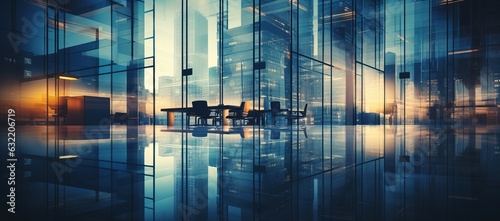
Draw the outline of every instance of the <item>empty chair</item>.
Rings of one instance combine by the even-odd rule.
[[[308,104],[306,103],[303,110],[301,111],[292,111],[288,117],[289,121],[289,123],[290,125],[292,120],[297,120],[297,125],[299,120],[304,118],[307,117],[307,110]]]
[[[208,107],[207,101],[203,100],[198,100],[200,101],[193,101],[192,104],[194,114],[198,117],[197,121],[198,120],[197,124],[200,125],[207,125],[207,123],[208,119],[212,119],[212,125],[215,125],[215,118],[217,118],[218,117],[217,112],[210,110]]]
[[[270,101],[271,109],[272,121],[273,125],[276,125],[277,119],[279,117],[288,117],[289,115],[286,110],[281,109],[280,102],[278,101],[272,101],[271,103]]]
[[[191,117],[194,117],[195,123],[196,126],[198,117],[195,113],[194,110],[190,110],[192,111],[188,111],[186,112],[187,118],[187,123],[188,127],[190,125],[190,121]]]
[[[261,120],[261,113],[260,115],[259,111],[253,110],[249,110],[246,118],[247,124],[254,125],[259,125]]]
[[[249,108],[249,106],[247,102],[241,102],[240,106],[239,108],[230,110],[228,116],[225,117],[228,119],[232,119],[232,125],[235,125],[237,119],[240,123],[240,125],[243,125],[243,123],[241,122],[245,121],[248,114]]]

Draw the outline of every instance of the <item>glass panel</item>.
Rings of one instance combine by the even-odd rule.
[[[296,11],[297,9],[298,23],[298,38],[299,38],[297,48],[294,49],[300,54],[312,58],[318,58],[320,48],[319,36],[320,36],[319,30],[318,19],[319,15],[321,15],[318,6],[318,0],[312,0],[310,1],[292,1]]]
[[[323,80],[323,74],[324,66],[320,63],[300,56],[299,62],[298,79],[298,89],[299,87],[298,101],[294,100],[292,103],[292,109],[297,110],[303,110],[306,104],[308,104],[306,123],[309,124],[315,124],[322,125],[324,120],[322,113],[322,103],[324,94],[323,93],[324,89],[321,87]]]
[[[346,82],[345,71],[335,67],[331,69],[333,70],[332,82],[332,108],[331,106],[332,111],[331,116],[332,114],[332,124],[337,125],[345,125],[346,121],[346,104],[345,106],[346,98],[346,93],[347,89],[346,86]]]
[[[258,75],[254,73],[253,63],[254,51],[254,31],[252,23],[252,8],[253,6],[251,1],[243,1],[239,4],[232,1],[228,1],[227,16],[232,17],[234,16],[234,20],[227,20],[227,28],[222,29],[223,32],[221,41],[222,53],[222,89],[223,102],[226,104],[238,104],[243,101],[251,102],[258,108],[258,102],[254,102],[258,95],[255,91],[259,83]],[[240,18],[235,14],[242,14]]]
[[[182,95],[183,97],[181,82],[181,66],[182,64],[180,60],[181,49],[179,46],[182,32],[180,31],[180,22],[179,18],[181,15],[181,1],[156,1],[155,7],[156,11],[155,20],[155,37],[162,40],[156,42],[154,50],[155,50],[155,59],[159,60],[155,66],[155,74],[156,100],[156,123],[161,124],[167,124],[167,113],[159,111],[162,108],[181,107]],[[176,124],[181,124],[181,118],[176,118]]]
[[[322,106],[323,124],[326,128],[327,127],[332,124],[332,102],[333,104],[332,96],[333,92],[332,83],[332,78],[333,80],[332,73],[333,71],[331,66],[325,65],[322,67],[324,68],[323,73],[324,73],[323,80],[323,102]]]
[[[383,75],[379,72],[373,69],[364,66],[363,81],[363,88],[362,92],[363,108],[361,120],[363,124],[379,124],[382,122],[380,117],[383,113],[384,109],[384,104],[383,106],[384,98]]]

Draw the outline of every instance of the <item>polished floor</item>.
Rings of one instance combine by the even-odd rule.
[[[420,126],[341,126],[203,127],[132,126],[113,125],[109,126],[17,126],[16,213],[10,214],[8,220],[243,220],[496,220],[500,215],[500,127]]]

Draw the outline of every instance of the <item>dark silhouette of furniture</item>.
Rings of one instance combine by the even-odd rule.
[[[61,124],[65,124],[65,120],[68,114],[67,99],[67,97],[66,96],[62,96],[58,99],[56,100],[53,96],[49,101],[49,105],[48,103],[49,108],[55,111],[55,114],[52,115],[55,119],[57,123]]]
[[[365,112],[360,112],[362,113],[358,113],[358,123],[362,125],[379,125],[380,123],[380,115],[379,113]]]
[[[275,125],[276,125],[277,119],[279,117],[285,117],[285,118],[289,117],[289,114],[287,109],[281,109],[280,102],[278,101],[272,101],[271,103],[270,101],[271,110],[272,124]]]
[[[208,128],[206,127],[196,127],[194,128],[193,128],[192,132],[192,136],[195,137],[207,137],[208,135]]]
[[[161,111],[167,112],[167,125],[172,126],[174,125],[175,119],[174,121],[175,116],[174,113],[192,113],[188,116],[195,116],[196,118],[200,117],[194,112],[194,107],[174,107],[170,108],[162,108]],[[208,108],[212,113],[212,114],[216,113],[217,115],[215,123],[219,122],[220,123],[226,125],[226,119],[224,113],[229,112],[228,110],[232,109],[236,109],[239,107],[234,105],[228,105],[220,104],[218,105],[212,106],[208,106]],[[198,120],[196,120],[194,125],[197,125]]]
[[[249,111],[248,103],[246,102],[241,102],[240,107],[235,109],[230,109],[229,111],[229,115],[225,117],[227,118],[225,119],[231,119],[232,121],[232,125],[234,126],[236,122],[236,120],[238,120],[240,125],[243,125],[243,123],[246,119]]]
[[[213,111],[210,109],[208,107],[207,101],[203,100],[199,100],[197,101],[193,101],[192,104],[192,109],[194,113],[198,118],[197,121],[197,125],[207,125],[208,119],[212,119],[212,125],[215,125],[216,119],[218,117],[218,113],[217,111]]]
[[[127,113],[119,112],[115,112],[115,114],[113,116],[113,123],[120,123],[120,125],[127,124],[128,120],[128,115]]]
[[[308,104],[306,103],[303,110],[301,111],[293,111],[289,112],[289,116],[287,116],[288,120],[288,124],[290,125],[293,120],[297,120],[297,125],[299,122],[299,120],[304,118],[307,117],[307,112]]]
[[[197,113],[194,112],[194,110],[191,110],[186,112],[187,118],[187,122],[186,122],[188,126],[191,125],[190,122],[191,117],[194,117],[194,121],[196,126],[197,122],[199,116],[195,114]]]
[[[247,124],[252,125],[259,125],[261,122],[263,118],[263,116],[262,118],[263,112],[256,110],[249,110],[247,115],[246,118]]]
[[[66,125],[99,125],[108,122],[109,125],[110,109],[110,98],[105,97],[83,96],[76,96],[74,97],[67,97],[67,110]]]

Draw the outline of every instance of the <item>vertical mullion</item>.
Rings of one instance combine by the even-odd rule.
[[[322,119],[322,137],[321,154],[324,160],[325,159],[325,155],[324,151],[325,145],[325,117],[325,89],[324,85],[325,85],[325,48],[325,27],[324,23],[325,13],[324,1],[321,0],[317,2],[319,3],[321,1],[321,20],[317,17],[318,21],[321,21],[322,39],[322,60],[321,58],[322,64],[322,91],[321,89],[322,95]],[[321,162],[323,170],[321,171],[322,175],[322,189],[324,193],[325,181],[325,176],[324,167],[325,163],[323,159]],[[299,132],[299,117],[298,119],[299,111],[299,105],[297,108],[297,139]],[[325,204],[325,194],[321,194],[321,201],[324,206]],[[320,210],[324,218],[325,209]],[[330,46],[331,48],[331,43]],[[331,157],[331,152],[330,155]]]
[[[289,95],[291,98],[292,90],[292,85],[294,64],[293,59],[293,47],[294,33],[293,29],[294,24],[293,15],[294,15],[292,2],[290,0],[289,4],[290,4],[289,8],[290,12],[289,19],[290,23],[289,27],[290,39],[288,47],[289,47],[290,59],[290,64],[289,73],[284,73],[289,75],[290,83],[290,85],[285,85],[285,87],[289,86],[289,91],[290,95]],[[293,190],[293,183],[294,178],[293,173],[293,142],[289,151],[290,162],[289,165],[290,170],[289,174],[290,178],[290,182],[289,186],[291,191],[290,190],[290,195],[289,195],[291,200],[290,207],[290,217],[293,217],[293,207],[294,209],[293,202],[293,195],[294,197]]]
[[[260,67],[262,56],[262,41],[261,37],[262,29],[262,16],[261,18],[262,10],[262,1],[260,0],[258,2],[258,25],[259,23],[258,30],[258,57],[259,67]],[[258,80],[259,84],[258,97],[258,103],[260,107],[261,105],[261,95],[262,97],[261,91],[262,85],[261,72],[262,68],[258,68]],[[262,173],[258,173],[259,181],[258,190],[259,196],[258,198],[259,208],[261,204],[262,206]],[[261,148],[259,144],[258,151],[258,162],[259,168],[261,165]],[[259,221],[261,218],[261,214],[263,213],[258,213],[258,217]]]
[[[155,63],[156,59],[155,54],[156,56],[155,43],[156,34],[155,30],[156,30],[155,24],[156,26],[155,18],[156,20],[155,4],[156,4],[155,0],[151,0],[153,5],[152,17],[152,34],[153,40],[152,38],[153,44],[152,48],[153,52],[153,106],[153,117],[152,121],[153,129],[153,138],[156,138],[156,86],[155,88],[156,82],[156,67]],[[152,182],[153,188],[153,213],[152,211],[153,220],[156,220],[156,213],[154,212],[156,208],[156,179],[155,181],[156,175],[156,149],[157,145],[156,142],[153,142],[153,177],[154,177]]]
[[[253,69],[252,67],[253,77],[253,87],[254,89],[252,95],[253,93],[253,99],[255,104],[255,92],[256,86],[255,81],[256,77],[255,68],[255,62],[256,58],[255,53],[256,49],[255,48],[255,21],[256,23],[255,14],[256,0],[253,0],[252,3],[253,9],[254,9],[252,13],[252,64],[251,62]],[[252,199],[253,197],[252,209],[253,213],[252,214],[252,219],[256,221],[256,213],[255,215],[256,208],[255,204],[256,198],[256,174],[252,172]],[[255,151],[253,149],[252,154],[253,167],[255,167],[256,160]],[[258,85],[259,89],[259,96],[260,94],[260,81]],[[260,104],[260,100],[258,103]]]

